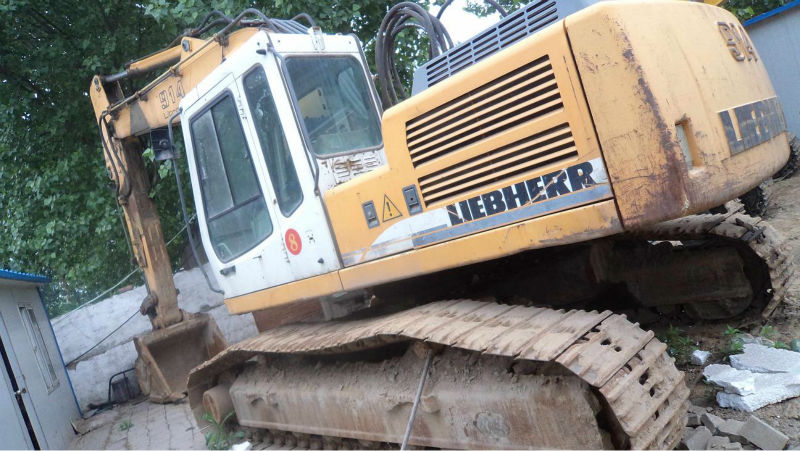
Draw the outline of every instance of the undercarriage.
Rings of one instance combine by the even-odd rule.
[[[410,446],[448,448],[674,448],[685,424],[685,404],[690,394],[663,343],[618,312],[634,301],[640,308],[681,309],[695,318],[720,319],[738,315],[751,307],[769,315],[783,299],[792,268],[782,239],[767,223],[741,214],[693,216],[665,223],[652,228],[581,245],[530,253],[395,285],[377,287],[371,294],[370,308],[336,321],[299,323],[272,328],[231,347],[192,372],[189,381],[189,401],[199,423],[207,410],[220,418],[233,409],[239,425],[256,429],[259,441],[310,448],[393,448],[402,442],[407,421],[413,416],[408,442]],[[422,374],[424,384],[418,400],[414,393]],[[415,400],[420,408],[412,415]],[[434,298],[456,300],[431,302]]]

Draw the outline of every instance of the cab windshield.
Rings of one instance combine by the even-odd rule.
[[[312,149],[318,155],[328,155],[378,147],[381,143],[380,123],[370,95],[362,67],[355,58],[348,56],[322,56],[316,55],[312,57],[287,57],[286,64],[288,74],[299,103],[299,108]]]

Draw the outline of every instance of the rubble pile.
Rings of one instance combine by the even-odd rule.
[[[688,416],[687,426],[684,430],[683,438],[679,447],[683,449],[694,450],[753,450],[757,449],[772,450],[781,450],[785,448],[789,440],[787,436],[756,417],[751,415],[746,421],[740,421],[721,418],[708,412],[709,409],[691,405]]]
[[[744,344],[744,353],[730,356],[730,365],[713,364],[705,367],[703,374],[706,380],[723,388],[715,397],[719,406],[750,412],[769,404],[800,396],[800,353],[787,350],[769,347],[756,343]]]

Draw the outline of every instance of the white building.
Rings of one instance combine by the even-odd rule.
[[[0,270],[0,358],[0,413],[3,419],[0,423],[0,449],[66,449],[74,436],[71,420],[81,417],[65,367],[38,289],[40,285],[49,281],[46,277],[4,270]]]
[[[746,21],[744,25],[766,67],[772,82],[784,109],[788,130],[796,135],[800,135],[800,0],[793,0],[777,8]]]

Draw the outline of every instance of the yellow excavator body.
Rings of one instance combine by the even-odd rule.
[[[554,2],[535,2],[517,10],[488,31],[417,69],[426,86],[408,99],[381,113],[379,135],[359,135],[380,110],[358,40],[262,16],[235,32],[247,10],[206,41],[186,34],[176,46],[129,64],[123,73],[93,79],[91,91],[108,169],[117,186],[138,263],[144,270],[150,294],[141,305],[155,331],[137,339],[139,385],[150,385],[153,400],[173,400],[187,393],[198,424],[210,413],[218,423],[233,409],[239,424],[259,429],[265,441],[318,448],[376,448],[400,443],[449,448],[673,448],[681,436],[689,391],[664,344],[624,316],[590,303],[608,295],[633,298],[648,309],[682,309],[700,319],[736,317],[752,306],[770,313],[785,296],[793,272],[783,239],[765,222],[733,212],[697,215],[748,192],[777,171],[789,156],[785,119],[763,63],[739,22],[729,12],[704,3],[604,1],[560,18]],[[228,347],[213,320],[181,312],[141,156],[144,146],[172,142],[151,132],[181,122],[199,226],[209,262],[231,314],[253,313],[260,335]],[[118,80],[170,66],[138,92],[124,96]],[[315,61],[336,62],[323,69],[310,70]],[[320,142],[339,151],[314,153]]]
[[[783,114],[765,68],[738,21],[728,11],[698,2],[600,2],[458,73],[383,113],[382,130],[388,165],[330,189],[323,198],[345,268],[225,300],[231,313],[246,313],[291,302],[363,288],[502,257],[531,249],[569,244],[612,235],[708,210],[748,191],[776,172],[789,157]],[[374,207],[377,225],[369,225],[363,208],[370,201]],[[416,204],[409,203],[403,189],[412,191]]]

